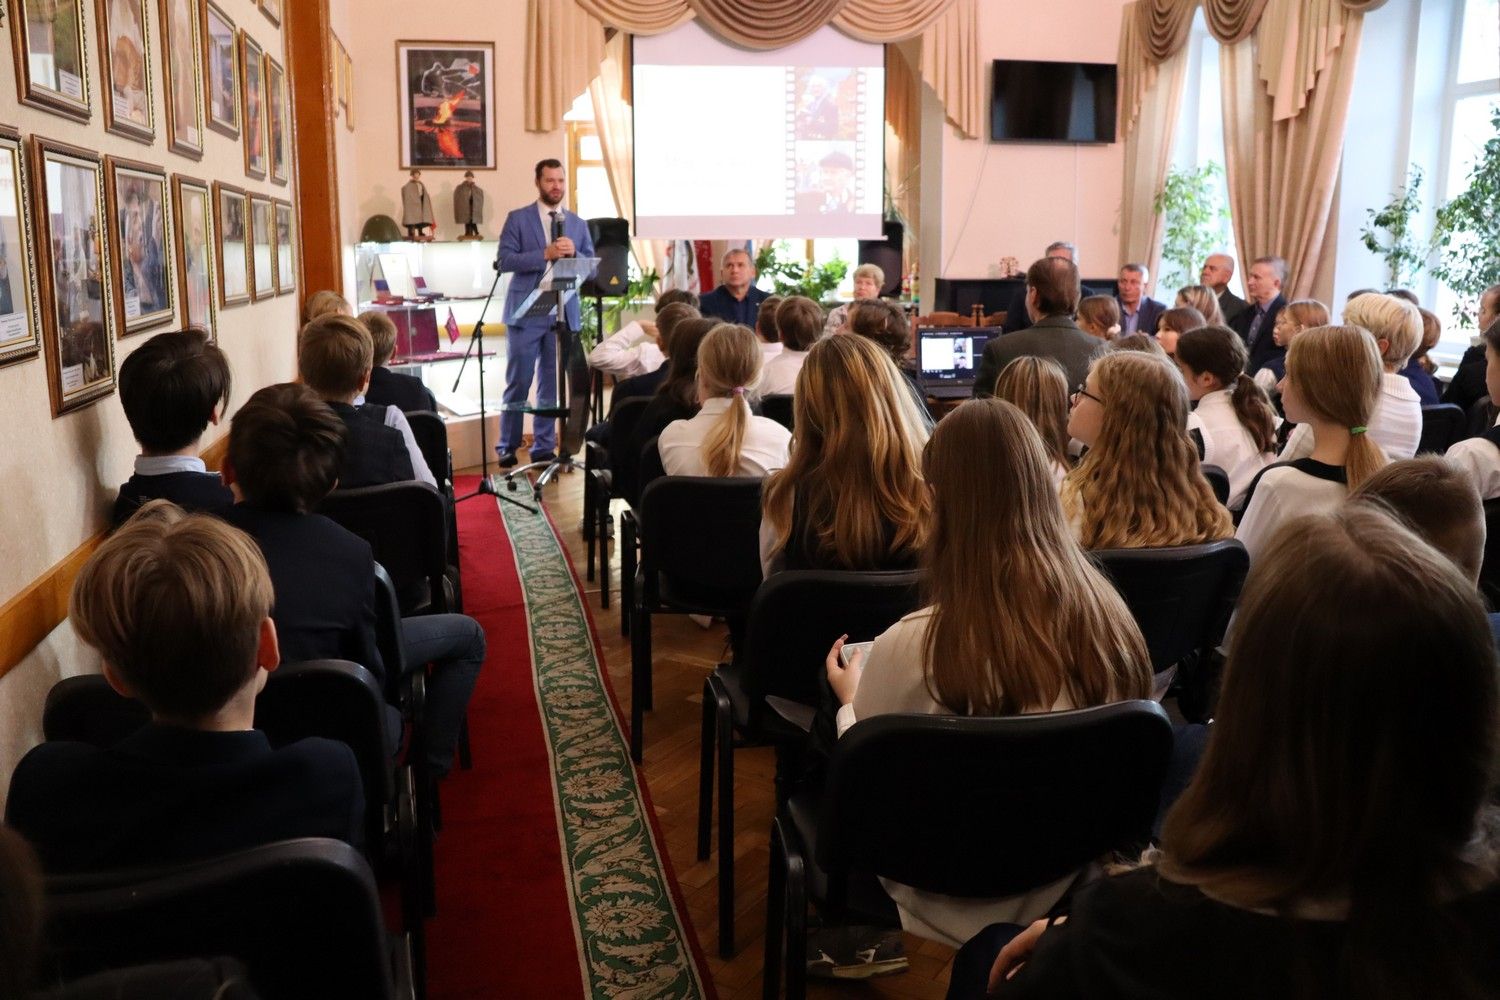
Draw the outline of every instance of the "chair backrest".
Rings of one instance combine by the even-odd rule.
[[[111,747],[150,721],[150,713],[141,702],[118,695],[101,674],[87,674],[62,679],[53,685],[46,696],[42,721],[44,740],[80,742],[103,748]]]
[[[1239,540],[1228,539],[1199,545],[1155,548],[1100,550],[1089,553],[1122,596],[1134,616],[1146,641],[1155,673],[1160,673],[1192,653],[1214,647],[1222,638],[1248,570],[1249,556]]]
[[[437,490],[424,483],[410,481],[335,491],[325,498],[318,511],[370,543],[375,558],[395,581],[404,614],[429,601],[428,611],[439,613],[448,611],[444,583],[447,549],[445,500]]]
[[[1418,454],[1445,452],[1451,445],[1462,439],[1466,432],[1468,417],[1462,408],[1452,403],[1422,406],[1422,432],[1417,450]]]
[[[641,526],[641,569],[644,599],[652,603],[669,594],[674,603],[685,601],[726,613],[745,610],[760,583],[759,538],[761,479],[663,476],[652,481],[644,490],[639,511]]]
[[[645,489],[653,482],[666,475],[659,450],[659,437],[652,437],[642,447],[636,466],[636,480],[634,492],[627,495],[633,507],[638,507]]]
[[[112,871],[47,879],[45,908],[47,952],[43,964],[49,975],[69,978],[128,965],[190,957],[229,955],[244,963],[257,994],[266,1000],[309,997],[390,1000],[395,994],[380,899],[369,864],[347,844],[332,840],[309,838],[279,842],[208,860],[165,869]]]
[[[1200,469],[1202,474],[1209,484],[1218,502],[1227,505],[1230,493],[1230,483],[1227,473],[1221,468],[1215,465],[1207,464],[1201,464]]]
[[[638,495],[635,487],[637,467],[631,445],[635,431],[652,397],[630,397],[615,402],[610,415],[606,445],[612,480],[612,494],[618,498],[632,498]]]
[[[773,394],[762,397],[760,401],[761,415],[775,421],[789,430],[794,430],[794,396],[790,394]]]
[[[976,325],[972,316],[965,316],[955,312],[940,311],[917,317],[913,325],[915,327],[940,326],[968,327]]]
[[[1480,589],[1492,609],[1500,609],[1500,498],[1484,501],[1484,507],[1487,531],[1479,582]]]
[[[855,871],[879,875],[919,889],[970,898],[1012,895],[1047,884],[1112,852],[1136,851],[1149,838],[1172,745],[1172,727],[1163,708],[1153,701],[1131,701],[1073,711],[994,718],[918,715],[880,715],[858,722],[838,740],[829,763],[818,826],[815,860],[834,879]]]
[[[339,660],[317,660],[282,664],[268,679],[255,704],[254,728],[263,731],[273,747],[282,747],[305,738],[318,737],[345,743],[354,753],[363,781],[367,815],[366,843],[371,852],[378,852],[383,842],[386,806],[395,798],[395,779],[387,739],[386,704],[379,683],[369,671],[355,663]]]
[[[404,415],[412,429],[413,435],[428,467],[441,486],[445,487],[451,484],[453,474],[446,425],[437,413],[430,411],[406,411]]]
[[[375,626],[376,646],[383,664],[387,701],[395,704],[398,700],[401,682],[406,672],[405,651],[402,635],[400,610],[397,592],[392,579],[380,563],[375,562]]]
[[[919,606],[919,572],[872,572],[798,570],[775,573],[760,584],[751,603],[745,638],[737,659],[748,667],[746,677],[752,700],[751,713],[759,711],[763,697],[773,695],[818,707],[825,693],[824,661],[833,643],[845,633],[853,643],[871,640]]]

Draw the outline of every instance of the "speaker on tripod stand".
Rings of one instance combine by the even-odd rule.
[[[602,217],[586,220],[599,264],[594,276],[581,286],[580,295],[593,300],[600,339],[605,336],[603,298],[624,295],[629,285],[628,267],[630,244],[629,224],[626,219]],[[603,378],[588,369],[582,351],[578,351],[570,368],[570,376],[573,380],[573,409],[568,426],[575,429],[581,446],[581,437],[586,425],[585,416],[591,416],[589,423],[603,419]]]

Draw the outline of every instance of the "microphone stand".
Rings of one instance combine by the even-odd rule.
[[[490,452],[487,440],[487,414],[483,356],[484,318],[492,301],[502,274],[497,265],[495,278],[475,326],[452,390],[457,391],[470,356],[477,352],[479,375],[480,427],[482,463],[482,474],[475,490],[456,499],[455,503],[486,494],[510,500],[496,490],[488,467]]]

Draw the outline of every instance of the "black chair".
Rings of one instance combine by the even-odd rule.
[[[1452,403],[1422,406],[1422,431],[1417,450],[1418,454],[1446,452],[1451,445],[1465,437],[1469,418],[1463,409]]]
[[[621,571],[622,635],[629,635],[630,610],[634,607],[634,590],[637,573],[637,561],[640,549],[638,524],[639,520],[634,510],[640,506],[640,492],[627,498],[632,509],[621,512],[620,534]],[[652,437],[642,447],[636,468],[636,481],[638,489],[642,491],[651,483],[666,475],[659,452],[659,437]]]
[[[447,587],[446,526],[448,513],[442,493],[424,483],[411,481],[333,491],[321,504],[318,511],[370,543],[375,558],[395,580],[403,615],[441,613],[458,610]]]
[[[439,415],[431,411],[406,411],[405,415],[410,425],[419,448],[438,483],[439,490],[448,502],[446,526],[447,559],[455,593],[454,608],[462,610],[460,562],[455,511],[454,473],[451,450],[448,443],[446,424]]]
[[[593,582],[595,575],[596,552],[601,582],[601,607],[608,609],[610,604],[608,537],[610,520],[610,502],[614,499],[623,499],[633,495],[633,478],[622,461],[639,420],[650,401],[650,397],[634,397],[616,401],[609,419],[607,443],[587,441],[585,447],[585,464],[583,533],[587,546],[586,579]],[[628,604],[622,613],[622,620],[628,612]]]
[[[406,941],[392,938],[385,931],[379,895],[369,866],[356,851],[339,841],[310,838],[280,842],[186,865],[52,877],[46,881],[44,974],[50,979],[67,979],[128,965],[193,957],[231,956],[246,965],[253,987],[263,1000],[304,1000],[311,997],[354,1000],[390,1000],[412,996],[416,986]]]
[[[78,742],[102,748],[111,747],[149,722],[151,713],[139,701],[125,698],[116,692],[101,674],[85,674],[62,679],[54,684],[46,696],[42,720],[43,738],[49,742],[61,741]]]
[[[1165,693],[1179,664],[1204,665],[1222,639],[1248,570],[1249,556],[1241,543],[1233,538],[1210,543],[1173,547],[1092,551],[1091,557],[1119,591],[1144,635],[1151,658],[1158,696]]]
[[[729,616],[744,615],[761,580],[758,543],[761,480],[741,478],[662,477],[646,488],[639,510],[641,557],[633,593],[631,636],[631,754],[637,764],[642,760],[644,711],[651,705],[652,616],[665,613]]]
[[[1500,498],[1484,501],[1484,508],[1487,531],[1479,582],[1481,592],[1488,602],[1491,610],[1500,610]]]
[[[794,430],[794,417],[793,396],[789,394],[775,394],[762,397],[760,401],[760,411],[762,415],[777,422],[789,430]]]
[[[877,875],[925,891],[972,898],[1015,895],[1052,883],[1113,853],[1138,850],[1149,838],[1172,746],[1172,728],[1164,710],[1153,701],[1131,701],[1073,711],[994,718],[912,715],[877,716],[857,723],[835,744],[823,790],[798,791],[779,807],[772,827],[763,988],[767,1000],[780,994],[784,936],[786,996],[800,1000],[805,994],[806,925],[809,900],[830,916],[860,923],[892,923],[896,908],[874,880]]]
[[[1216,498],[1220,504],[1227,506],[1230,494],[1230,484],[1227,472],[1216,465],[1202,464],[1200,468],[1202,475],[1209,484]]]
[[[771,743],[804,744],[806,734],[766,707],[764,698],[773,696],[832,711],[838,709],[825,696],[824,661],[835,640],[847,633],[853,642],[870,641],[918,606],[918,572],[788,571],[774,574],[760,585],[751,604],[745,638],[730,664],[722,664],[705,680],[701,741],[698,841],[698,858],[706,861],[710,853],[715,751],[719,777],[719,951],[725,959],[734,954],[734,749]]]

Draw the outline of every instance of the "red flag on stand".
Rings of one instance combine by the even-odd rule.
[[[456,343],[460,336],[460,328],[455,318],[451,306],[445,324],[445,329],[449,337],[451,343]]]

